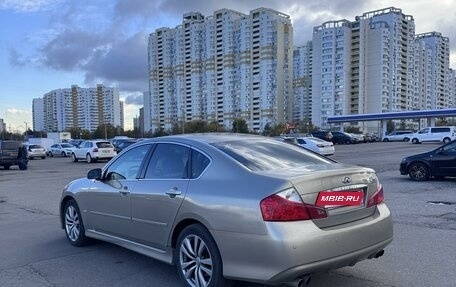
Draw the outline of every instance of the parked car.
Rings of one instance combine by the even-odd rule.
[[[79,246],[86,245],[90,237],[113,243],[176,266],[179,275],[185,286],[205,286],[210,287],[227,286],[228,279],[251,281],[269,284],[293,283],[298,287],[315,272],[351,265],[362,260],[381,256],[393,237],[393,225],[390,212],[383,200],[383,189],[373,169],[342,164],[302,148],[266,137],[235,134],[193,134],[153,138],[141,141],[129,147],[102,168],[91,169],[86,177],[73,181],[64,188],[60,202],[60,221],[70,245]],[[354,205],[340,204],[331,207],[325,202],[318,203],[324,194],[331,193],[344,197],[351,191],[360,201]]]
[[[350,135],[355,138],[356,138],[357,142],[360,143],[366,143],[367,141],[364,135],[365,134],[359,134],[351,133],[347,133]]]
[[[81,143],[85,140],[79,139],[73,139],[68,142],[68,143],[74,146],[74,147],[78,147],[80,143]]]
[[[113,158],[117,154],[114,147],[108,141],[100,140],[87,140],[82,142],[79,146],[73,149],[72,157],[72,161],[76,162],[79,160],[85,160],[90,163],[100,160],[109,160]]]
[[[68,143],[58,143],[60,144],[55,144],[50,147],[47,152],[47,155],[51,157],[55,156],[60,156],[64,157],[71,156],[75,148],[76,147]]]
[[[322,139],[326,141],[332,141],[333,135],[331,131],[324,131],[320,130],[318,131],[314,131],[309,134],[315,137]]]
[[[456,176],[456,140],[455,140],[428,152],[414,155],[403,158],[400,164],[400,172],[403,176],[408,174],[412,180],[423,181],[433,177],[440,178],[447,176]]]
[[[419,131],[411,136],[411,142],[415,144],[419,144],[423,142],[440,142],[447,143],[452,140],[456,139],[456,128],[452,126],[440,126],[438,127],[430,127],[424,128]]]
[[[21,147],[21,142],[17,141],[10,141],[0,140],[0,166],[2,166],[6,170],[10,169],[11,166],[14,165],[18,164],[19,161],[18,156],[19,147]]]
[[[408,142],[412,136],[413,135],[413,131],[411,130],[396,130],[398,131],[393,131],[390,133],[384,136],[382,140],[384,142],[388,142],[399,141]]]
[[[378,135],[373,133],[366,133],[365,132],[364,137],[365,142],[377,142],[379,139]]]
[[[114,146],[117,153],[119,153],[124,149],[129,146],[137,142],[138,141],[134,140],[130,139],[131,140],[125,140],[117,141],[117,144],[115,145]]]
[[[45,159],[46,157],[46,151],[41,145],[31,144],[23,144],[26,146],[27,150],[27,155],[28,159],[33,159],[38,158]]]
[[[328,142],[316,137],[297,137],[299,138],[296,138],[298,146],[304,147],[322,155],[328,156],[329,155],[333,155],[335,152],[334,144],[332,142]]]
[[[332,142],[335,144],[354,144],[359,142],[358,138],[357,138],[350,134],[345,132],[335,131],[332,132],[333,139],[332,137]]]

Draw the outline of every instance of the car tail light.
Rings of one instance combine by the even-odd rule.
[[[325,209],[321,207],[314,205],[304,203],[295,189],[287,189],[287,190],[274,194],[263,199],[260,203],[261,211],[264,221],[293,221],[323,218],[327,217]]]
[[[320,144],[318,144],[317,147],[324,148],[325,146],[326,145]]]
[[[94,152],[98,152],[98,148],[94,148],[93,151]]]
[[[384,199],[383,187],[380,183],[379,185],[376,192],[369,198],[367,202],[366,207],[371,207],[380,204]]]

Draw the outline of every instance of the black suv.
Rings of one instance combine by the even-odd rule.
[[[4,141],[0,140],[0,166],[3,166],[5,170],[7,170],[13,165],[18,164],[18,151],[21,143],[18,141]]]
[[[314,131],[310,133],[313,136],[321,139],[327,141],[331,142],[333,138],[333,134],[329,131],[323,131],[319,130],[321,131]]]
[[[358,139],[346,132],[335,131],[333,132],[332,133],[333,137],[332,142],[335,144],[354,144],[359,142]]]

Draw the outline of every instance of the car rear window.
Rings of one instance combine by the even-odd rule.
[[[96,144],[98,148],[113,148],[113,146],[108,142],[97,142]]]
[[[30,145],[29,148],[32,149],[39,149],[43,147],[39,145],[38,145]]]
[[[253,171],[268,170],[291,168],[299,166],[317,164],[324,164],[332,162],[331,160],[321,157],[315,154],[311,153],[300,147],[280,142],[262,140],[253,142],[249,141],[234,141],[213,143],[212,145],[228,155],[246,167]]]

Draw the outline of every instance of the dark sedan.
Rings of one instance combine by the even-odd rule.
[[[400,173],[403,175],[409,175],[412,180],[421,181],[425,181],[432,177],[438,178],[442,178],[446,176],[456,176],[456,139],[438,148],[428,152],[410,156],[402,159],[400,166]]]
[[[359,142],[359,140],[357,138],[350,134],[345,132],[335,131],[331,133],[333,134],[332,142],[335,144],[354,144]]]

